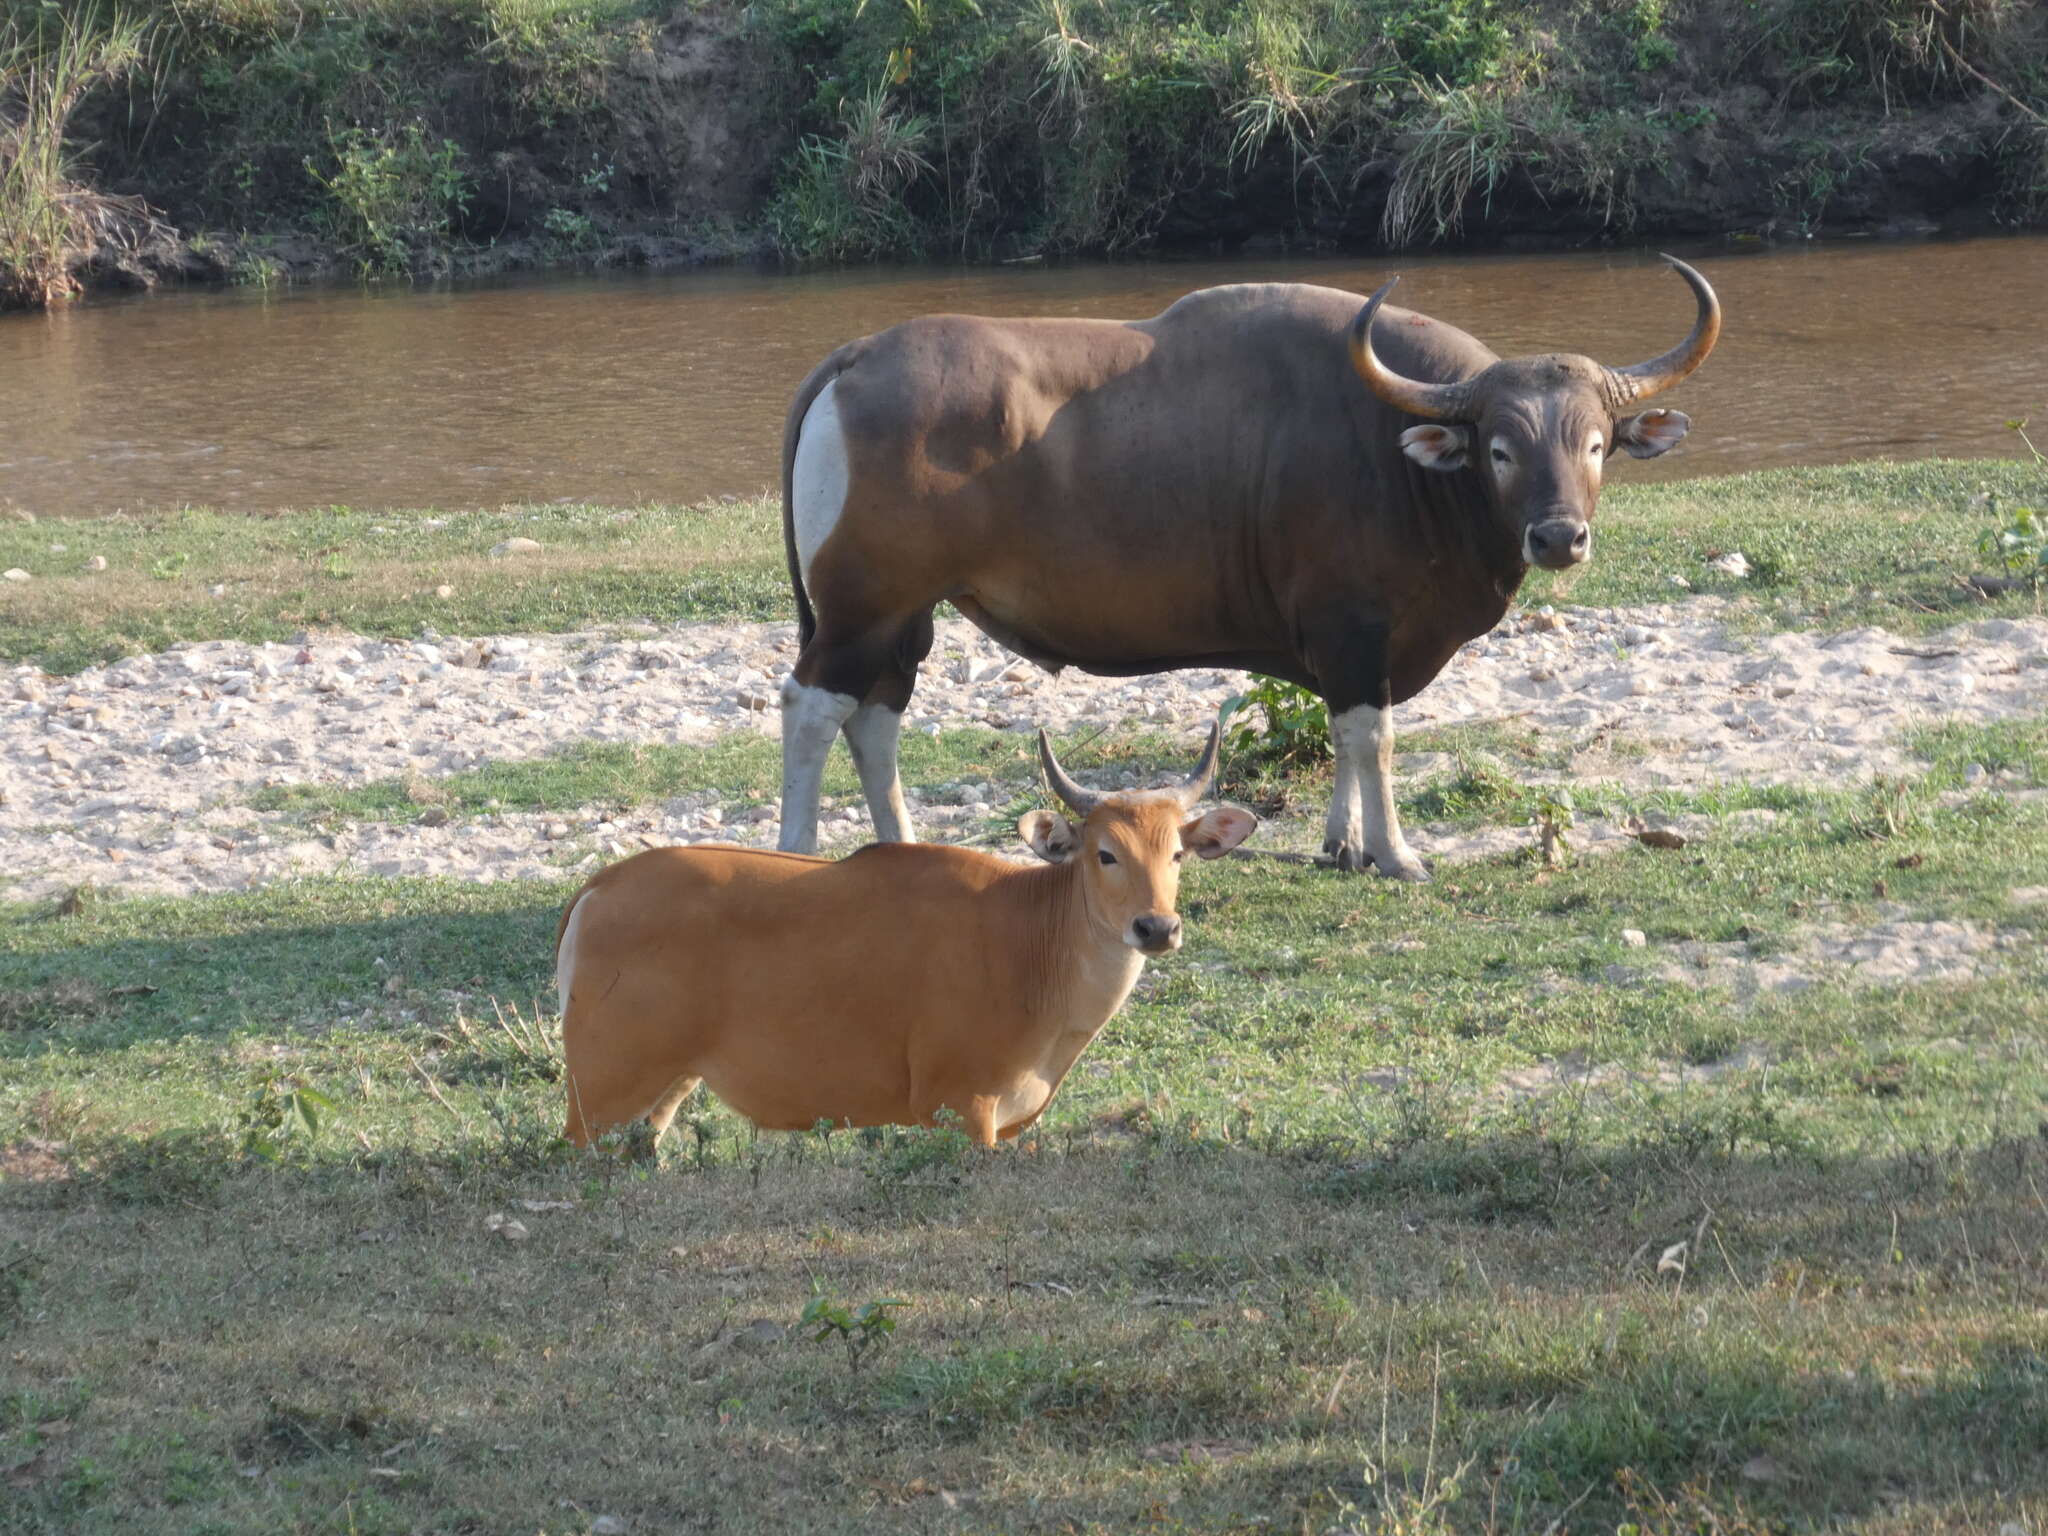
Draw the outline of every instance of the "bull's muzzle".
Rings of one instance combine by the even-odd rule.
[[[1588,560],[1591,548],[1591,529],[1588,523],[1576,519],[1552,518],[1531,525],[1525,530],[1524,551],[1527,563],[1547,569],[1564,569]]]

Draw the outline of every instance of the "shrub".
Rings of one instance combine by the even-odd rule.
[[[372,129],[356,126],[333,133],[331,141],[332,170],[324,171],[309,158],[305,169],[330,197],[326,220],[337,239],[354,252],[364,272],[410,272],[417,258],[441,249],[471,192],[460,147],[449,139],[430,140],[424,125],[416,120],[397,128]]]

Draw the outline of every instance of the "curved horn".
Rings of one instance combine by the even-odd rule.
[[[1684,342],[1659,357],[1627,368],[1609,368],[1610,405],[1617,410],[1632,402],[1645,399],[1678,383],[1700,365],[1715,346],[1721,327],[1721,311],[1716,295],[1708,283],[1693,267],[1671,255],[1659,253],[1693,290],[1698,306],[1694,329]]]
[[[1098,793],[1086,790],[1071,779],[1058,763],[1046,732],[1041,728],[1038,734],[1042,767],[1048,783],[1056,796],[1078,815],[1085,817],[1093,811],[1103,797]]]
[[[1203,754],[1195,769],[1176,791],[1184,809],[1190,809],[1203,798],[1209,788],[1217,769],[1220,746],[1220,721],[1213,721]]]
[[[1410,414],[1432,420],[1464,420],[1470,409],[1471,391],[1468,383],[1446,384],[1426,383],[1401,376],[1384,367],[1372,347],[1370,332],[1377,311],[1398,280],[1398,276],[1381,286],[1369,299],[1349,329],[1349,345],[1353,366],[1373,393],[1383,401]]]

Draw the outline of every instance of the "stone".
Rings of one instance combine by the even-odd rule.
[[[20,568],[10,568],[0,573],[0,579],[12,582],[26,582],[32,579],[29,572]]]
[[[527,537],[520,536],[505,540],[492,547],[489,553],[495,557],[504,557],[513,555],[537,553],[541,551],[542,545],[537,541]]]
[[[85,563],[85,570],[97,572],[108,570],[108,560],[102,555],[93,555]]]
[[[1710,559],[1707,563],[1710,569],[1735,579],[1745,579],[1751,574],[1751,568],[1745,556],[1739,551],[1730,551]]]
[[[1626,928],[1621,931],[1621,939],[1625,947],[1639,949],[1647,946],[1647,935],[1640,929]]]
[[[435,586],[434,593],[436,598],[444,600],[452,598],[455,594],[455,590],[452,585],[445,583]]]

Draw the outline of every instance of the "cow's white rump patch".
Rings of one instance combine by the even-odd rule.
[[[579,894],[567,920],[557,952],[556,977],[560,1012],[566,1016],[573,983],[579,933],[586,903],[584,895]]]
[[[849,461],[843,426],[836,401],[836,378],[820,391],[804,416],[793,461],[790,511],[801,576],[807,587],[814,557],[836,527],[843,513],[850,483]]]

